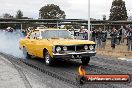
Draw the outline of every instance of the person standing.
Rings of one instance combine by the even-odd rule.
[[[81,39],[84,40],[85,40],[85,32],[83,28],[84,27],[81,27],[79,33],[81,35]]]
[[[132,51],[132,29],[131,27],[128,33],[127,33],[128,45],[128,51]]]
[[[97,29],[96,35],[97,43],[97,48],[100,48],[102,44],[102,29],[100,27],[98,31]]]
[[[130,30],[130,26],[128,25],[126,25],[126,36]],[[127,37],[127,41],[126,45],[128,45],[128,39]]]
[[[96,29],[93,29],[92,34],[92,38],[91,36],[92,39],[91,40],[95,42],[96,42]]]
[[[124,43],[124,40],[126,36],[126,29],[122,26],[121,25],[122,31],[121,43]]]
[[[24,29],[21,30],[21,31],[23,35],[24,38],[27,34],[27,31]]]
[[[122,39],[122,34],[123,26],[121,26],[121,27],[118,31],[118,36],[119,34],[118,39],[118,44],[120,44]]]
[[[83,33],[84,39],[84,40],[88,40],[88,31],[85,29]]]
[[[111,38],[111,45],[112,49],[115,49],[115,46],[117,38],[117,32],[114,26],[110,34]]]
[[[103,31],[102,34],[102,48],[105,49],[107,36],[107,32],[105,31]]]

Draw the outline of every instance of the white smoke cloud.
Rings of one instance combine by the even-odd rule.
[[[22,35],[20,31],[10,32],[8,32],[0,30],[0,52],[1,52],[13,55],[14,56],[22,58],[24,57],[22,52],[23,51],[19,50],[19,41],[22,37]]]

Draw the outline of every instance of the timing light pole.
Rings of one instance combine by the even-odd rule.
[[[90,0],[88,0],[88,40],[90,40]]]

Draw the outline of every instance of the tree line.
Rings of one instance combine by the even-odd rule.
[[[66,17],[65,11],[64,11],[57,5],[52,4],[48,4],[40,8],[39,13],[39,18],[37,19],[65,19]],[[126,6],[125,5],[125,1],[121,0],[113,0],[110,11],[109,19],[107,20],[115,21],[122,20],[126,20],[128,19]],[[24,16],[23,11],[19,10],[17,11],[15,16],[12,16],[12,15],[8,13],[4,13],[2,17],[3,18],[9,18],[24,19],[31,19],[33,18],[25,17]],[[2,28],[7,28],[5,27],[11,26],[15,28],[20,28],[20,25],[16,24],[0,24],[1,29]],[[103,15],[103,20],[106,20],[106,15]],[[65,27],[69,27],[71,26],[67,26]]]
[[[15,16],[15,17],[8,13],[4,13],[2,17],[3,18],[11,18],[22,19],[23,17],[23,12],[20,10],[18,10]]]
[[[47,5],[42,7],[39,11],[39,19],[65,19],[66,16],[64,11],[60,9],[60,7],[56,5],[52,4],[47,4]],[[12,16],[12,15],[8,13],[4,13],[2,17],[3,18],[11,18],[22,19],[26,19],[30,17],[25,17],[23,16],[23,12],[20,10],[18,10],[15,16]]]
[[[61,9],[60,8],[59,6],[52,4],[47,4],[47,5],[40,8],[39,13],[39,19],[65,19],[66,17],[66,16],[65,12]],[[127,17],[127,12],[125,4],[125,1],[121,0],[113,0],[112,5],[110,11],[109,21],[110,20],[114,21],[121,20],[127,20],[128,16]],[[23,14],[24,13],[20,10],[18,10],[15,16],[16,17],[14,17],[8,13],[3,14],[3,18],[10,18],[25,19],[23,18],[27,19],[29,17],[24,17]],[[106,20],[106,16],[104,14],[103,19]]]

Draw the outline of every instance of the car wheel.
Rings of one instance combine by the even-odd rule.
[[[88,58],[82,58],[81,60],[83,65],[87,65],[89,63],[90,59],[90,57],[86,57]]]
[[[50,55],[48,51],[46,51],[45,54],[44,58],[45,56],[45,64],[48,66],[52,66],[54,61],[52,57]]]
[[[28,59],[32,57],[31,56],[30,53],[29,55],[25,47],[23,49],[23,53],[24,57]]]

